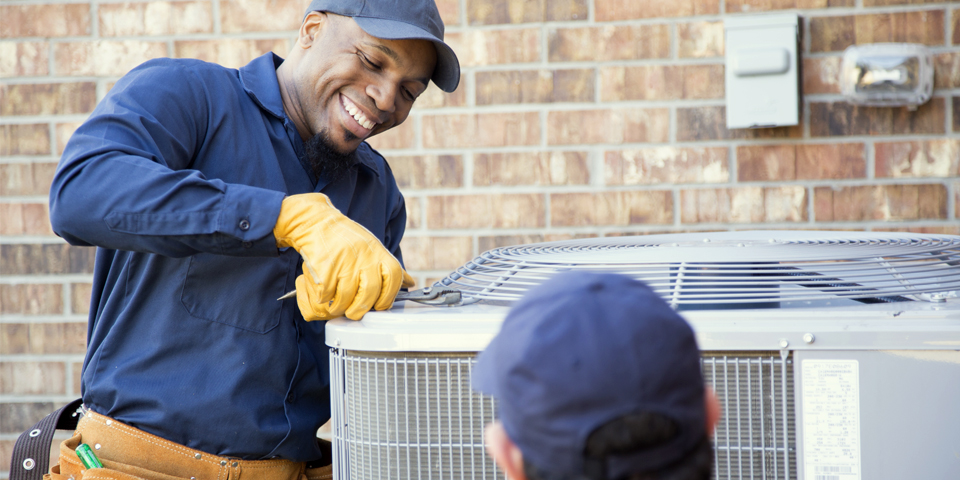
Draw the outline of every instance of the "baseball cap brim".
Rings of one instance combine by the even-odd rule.
[[[452,92],[457,88],[460,78],[460,68],[458,58],[451,48],[440,39],[425,30],[413,25],[399,21],[373,17],[356,16],[352,17],[365,32],[375,37],[389,40],[418,39],[431,41],[435,47],[437,55],[437,62],[431,79],[443,92]]]

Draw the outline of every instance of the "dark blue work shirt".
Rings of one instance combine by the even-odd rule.
[[[50,191],[50,214],[55,232],[73,245],[97,245],[87,349],[81,377],[84,403],[95,411],[173,441],[213,454],[250,459],[283,458],[303,462],[320,458],[315,431],[330,417],[328,350],[324,343],[324,322],[304,322],[294,300],[276,301],[294,287],[301,259],[294,249],[278,250],[272,232],[284,195],[319,191],[325,193],[339,210],[368,229],[402,262],[399,246],[406,220],[404,201],[386,161],[365,143],[358,149],[359,163],[342,179],[334,183],[314,177],[303,161],[304,144],[283,109],[276,71],[283,59],[268,53],[237,71],[191,59],[156,59],[137,67],[118,82],[67,144]]]

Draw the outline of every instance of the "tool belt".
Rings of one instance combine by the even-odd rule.
[[[307,468],[304,463],[281,459],[267,460],[244,460],[213,455],[172,442],[88,410],[84,412],[79,421],[69,416],[77,406],[76,401],[43,420],[32,430],[23,434],[15,446],[11,471],[11,480],[39,479],[42,473],[44,480],[89,480],[93,479],[148,480],[237,480],[248,479],[281,480],[323,480],[332,478],[332,465],[318,468]],[[46,471],[46,463],[54,428],[69,428],[72,422],[77,426],[74,435],[59,445],[59,463]],[[82,443],[89,445],[104,467],[86,470],[74,450]],[[48,431],[44,449],[35,446],[32,453],[26,453],[26,443],[20,449],[23,438],[36,439]]]

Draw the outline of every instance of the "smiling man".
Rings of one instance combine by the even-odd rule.
[[[457,56],[443,41],[443,26],[433,0],[315,0],[309,7],[286,60],[269,53],[236,70],[190,59],[154,59],[120,79],[67,144],[50,192],[50,215],[55,232],[73,245],[97,246],[85,359],[81,379],[85,412],[75,436],[62,444],[60,464],[51,469],[54,478],[82,478],[82,469],[72,450],[80,443],[92,444],[105,467],[97,478],[300,478],[321,475],[314,467],[331,463],[315,433],[330,416],[328,355],[321,321],[343,315],[358,320],[370,309],[388,309],[400,287],[414,284],[404,270],[399,246],[406,220],[405,205],[387,162],[364,141],[402,123],[431,80],[444,91],[453,91],[460,81]],[[297,301],[276,299],[295,286]]]

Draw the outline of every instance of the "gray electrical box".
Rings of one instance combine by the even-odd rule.
[[[795,14],[778,14],[774,15],[737,16],[725,19],[725,64],[726,116],[727,128],[758,128],[797,125],[799,120],[798,53],[798,29],[799,17]]]

